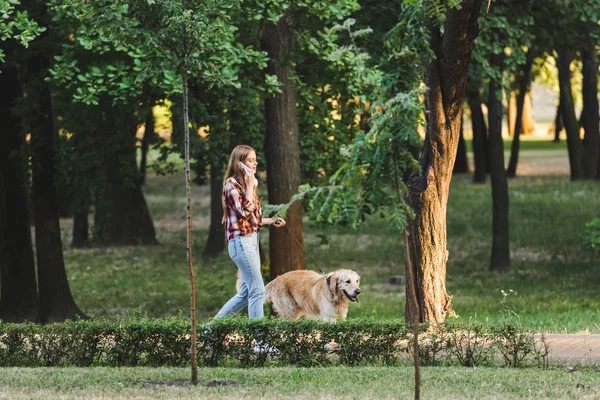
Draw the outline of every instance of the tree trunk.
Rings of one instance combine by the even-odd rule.
[[[490,171],[492,194],[492,245],[490,270],[506,271],[510,266],[509,235],[509,202],[507,178],[504,167],[504,149],[502,135],[502,102],[498,95],[502,87],[490,78],[488,98],[489,139]],[[501,68],[503,64],[503,54],[492,56],[492,64]]]
[[[41,323],[53,323],[85,316],[75,303],[68,284],[63,255],[61,234],[59,222],[56,186],[56,169],[54,155],[55,132],[53,122],[50,89],[44,80],[50,63],[44,54],[36,54],[28,60],[27,79],[25,100],[36,106],[28,108],[27,127],[31,135],[33,204],[35,225],[35,238]]]
[[[157,245],[155,229],[139,181],[139,176],[135,157],[136,151],[133,134],[136,126],[135,121],[125,116],[123,126],[114,128],[124,136],[113,138],[118,149],[108,161],[105,167],[106,173],[106,202],[107,208],[105,217],[106,229],[103,245]]]
[[[598,89],[598,65],[596,59],[596,52],[595,45],[590,45],[582,54],[583,66],[582,70],[583,80],[582,88],[583,102],[583,126],[585,133],[583,141],[584,151],[584,175],[586,179],[592,179],[596,178],[600,161],[600,137]]]
[[[530,134],[535,132],[535,121],[532,110],[531,94],[529,90],[524,94],[520,130],[520,134]],[[509,136],[514,136],[516,124],[516,115],[517,111],[518,95],[515,91],[511,91],[511,95],[507,111],[508,119]]]
[[[483,113],[480,95],[478,90],[468,97],[468,103],[471,113],[471,120],[473,132],[472,147],[474,159],[474,168],[473,183],[483,183],[486,181],[487,171],[486,163],[487,155],[487,127]]]
[[[73,227],[72,240],[71,247],[75,248],[79,248],[86,247],[89,243],[89,231],[88,214],[88,210],[84,209],[74,211],[73,222]]]
[[[520,148],[520,136],[523,131],[523,114],[525,99],[527,93],[529,89],[531,78],[531,70],[533,62],[533,55],[531,49],[528,52],[526,64],[524,66],[519,79],[519,92],[516,101],[516,114],[513,131],[514,132],[509,163],[506,173],[506,177],[515,177],[517,168]]]
[[[553,142],[555,143],[559,143],[560,141],[560,133],[564,128],[563,121],[561,113],[561,108],[560,104],[556,107],[556,112],[554,124],[554,138]]]
[[[266,72],[277,76],[282,85],[280,94],[265,99],[265,117],[266,121],[265,152],[267,164],[267,176],[268,198],[270,204],[280,204],[287,203],[293,195],[297,193],[300,181],[299,140],[296,116],[296,88],[292,80],[293,68],[291,61],[294,49],[294,35],[295,31],[291,14],[284,14],[276,24],[269,22],[264,23],[259,34],[262,50],[266,51],[270,59]],[[270,227],[270,274],[272,278],[292,270],[304,269],[304,253],[293,237],[292,233],[301,243],[303,239],[302,211],[300,202],[295,202],[289,209],[286,216],[287,228],[278,229]]]
[[[561,114],[566,131],[567,137],[567,144],[569,159],[571,180],[577,180],[584,178],[583,163],[583,149],[580,137],[580,129],[575,112],[571,84],[571,77],[570,64],[574,57],[569,51],[560,50],[556,62],[558,69],[560,92],[560,102]]]
[[[469,165],[467,155],[467,148],[466,143],[464,138],[463,123],[461,119],[460,136],[457,151],[456,161],[453,169],[453,173],[469,173]]]
[[[453,9],[449,11],[444,23],[444,34],[442,38],[439,28],[432,29],[431,48],[435,55],[428,68],[426,79],[428,90],[426,96],[427,130],[420,161],[421,171],[410,176],[408,184],[407,203],[414,211],[415,217],[407,222],[405,233],[407,252],[407,273],[406,292],[417,296],[407,296],[405,319],[409,323],[419,320],[436,324],[444,321],[448,312],[452,310],[451,299],[446,292],[446,265],[448,258],[446,231],[446,212],[450,182],[459,140],[463,101],[473,44],[478,32],[477,20],[482,0],[464,0],[459,10]]]
[[[213,257],[221,253],[225,248],[225,233],[224,224],[222,220],[223,214],[222,202],[223,182],[223,170],[222,165],[213,160],[210,167],[210,195],[211,199],[210,212],[210,224],[206,246],[203,252],[205,256]]]
[[[155,137],[155,119],[153,113],[152,107],[154,106],[152,101],[148,107],[147,114],[145,122],[145,126],[144,135],[141,144],[140,176],[140,184],[143,185],[146,183],[147,167],[147,156],[150,143],[152,143]]]
[[[533,107],[531,94],[530,87],[528,87],[528,91],[525,93],[523,109],[522,114],[522,121],[521,125],[522,129],[521,134],[531,134],[535,133],[535,120],[533,112]]]
[[[27,190],[26,189],[25,167],[22,153],[23,141],[19,120],[11,110],[20,94],[18,74],[16,68],[4,67],[0,76],[0,85],[2,92],[0,99],[0,126],[3,132],[0,138],[0,280],[0,319],[5,322],[39,321],[39,313],[34,260],[31,237]]]
[[[191,381],[193,385],[198,385],[197,346],[197,329],[196,296],[195,273],[193,266],[193,229],[192,225],[193,217],[191,184],[190,169],[190,140],[188,98],[188,76],[185,68],[182,74],[183,90],[183,120],[185,175],[186,201],[186,258],[190,283],[191,338],[191,360],[192,364],[191,373]]]

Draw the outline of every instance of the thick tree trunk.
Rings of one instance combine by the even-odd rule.
[[[133,136],[136,124],[132,119],[126,117],[122,127],[118,126],[114,128],[124,131],[121,138],[115,138],[114,145],[119,147],[105,167],[106,171],[106,202],[107,208],[105,217],[106,231],[102,244],[107,246],[116,245],[157,245],[155,229],[141,188],[135,156],[136,150]]]
[[[223,213],[222,202],[223,180],[223,169],[220,163],[219,164],[214,159],[210,167],[210,195],[211,199],[210,212],[210,224],[206,246],[203,252],[205,256],[213,257],[221,253],[225,248],[225,233],[224,224],[222,221]]]
[[[460,135],[459,140],[457,151],[456,161],[453,169],[453,173],[470,173],[467,153],[467,148],[466,143],[464,137],[463,122],[461,121]]]
[[[556,62],[558,69],[560,92],[560,102],[561,114],[566,131],[567,137],[567,146],[568,150],[571,180],[577,180],[584,178],[583,163],[583,149],[580,137],[580,127],[575,113],[574,102],[572,94],[570,64],[574,57],[570,51],[560,50]]]
[[[120,174],[109,166],[109,207],[107,240],[102,244],[107,245],[154,245],[158,244],[154,227],[144,195],[138,182],[126,182]]]
[[[473,132],[472,147],[474,159],[474,168],[473,183],[483,183],[486,181],[487,171],[487,167],[486,167],[488,155],[487,146],[487,127],[483,113],[480,95],[478,90],[473,95],[468,97],[468,103],[471,113],[471,121]]]
[[[509,163],[506,173],[506,177],[515,177],[517,168],[520,148],[520,136],[523,131],[523,113],[526,95],[529,89],[531,78],[531,70],[533,63],[533,55],[530,48],[528,53],[526,62],[519,78],[519,92],[516,101],[516,114],[513,132],[514,132]]]
[[[596,52],[595,45],[590,45],[582,54],[583,66],[582,70],[583,78],[582,92],[584,109],[582,122],[585,133],[583,141],[584,151],[584,177],[587,179],[593,179],[597,177],[598,169],[600,165],[600,136],[598,89],[598,65],[596,59]]]
[[[18,74],[16,68],[3,68],[0,78],[2,93],[0,97],[0,125],[2,132],[0,139],[0,298],[0,319],[7,322],[39,321],[39,313],[34,260],[31,237],[27,190],[26,189],[25,166],[22,154],[23,139],[19,120],[11,110],[20,94]]]
[[[477,20],[482,0],[463,0],[461,9],[449,11],[444,24],[444,34],[442,38],[439,28],[432,29],[431,47],[436,57],[430,62],[426,77],[428,91],[426,95],[427,131],[420,160],[421,171],[412,175],[408,183],[407,203],[414,210],[415,218],[408,221],[405,229],[407,272],[406,292],[415,294],[407,297],[405,318],[407,322],[426,321],[435,324],[443,322],[452,309],[450,296],[446,292],[446,265],[448,258],[446,231],[446,211],[451,177],[459,139],[462,110],[468,71],[474,41],[478,32]]]
[[[43,54],[37,54],[28,61],[28,76],[25,100],[36,106],[30,108],[27,120],[27,127],[31,135],[33,203],[35,226],[35,238],[41,323],[59,322],[85,316],[75,303],[68,284],[63,255],[61,233],[59,223],[56,187],[56,171],[54,155],[55,132],[53,122],[50,92],[48,85],[44,80],[50,63]]]
[[[276,24],[265,22],[260,33],[261,48],[270,56],[266,73],[277,76],[282,85],[280,94],[265,99],[265,112],[266,126],[265,149],[267,168],[268,199],[270,204],[278,204],[287,203],[293,195],[297,193],[300,182],[299,140],[296,116],[296,88],[292,80],[293,68],[291,61],[294,48],[294,28],[291,14],[284,14]],[[279,229],[270,227],[270,274],[272,278],[292,270],[304,269],[304,253],[294,239],[292,233],[301,243],[303,234],[302,211],[300,202],[296,202],[289,208],[286,218],[288,227]]]
[[[491,189],[492,187],[492,245],[490,270],[506,271],[510,266],[509,233],[509,206],[508,185],[504,165],[504,149],[502,135],[502,102],[498,95],[502,88],[494,80],[490,79],[488,95],[489,142]],[[494,55],[491,63],[501,68],[503,64],[503,55]]]

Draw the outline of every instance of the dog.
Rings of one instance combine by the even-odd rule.
[[[305,270],[292,271],[282,274],[266,285],[266,304],[272,303],[273,308],[279,317],[286,319],[297,319],[303,316],[309,318],[317,318],[330,322],[346,319],[349,302],[359,302],[358,297],[361,292],[359,274],[354,271],[346,269],[339,269],[324,276],[313,271]]]

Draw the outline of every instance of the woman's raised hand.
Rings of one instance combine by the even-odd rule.
[[[282,218],[278,217],[279,218],[274,219],[274,221],[272,225],[276,227],[277,228],[281,227],[286,225],[286,221]]]
[[[247,189],[248,188],[254,188],[258,186],[258,181],[255,176],[254,174],[245,174],[245,180]]]

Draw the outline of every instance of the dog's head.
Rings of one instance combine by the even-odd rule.
[[[341,269],[330,273],[327,276],[327,281],[330,288],[333,293],[338,295],[342,298],[344,297],[353,302],[358,302],[358,297],[361,292],[360,285],[360,276],[354,271],[345,269]]]

